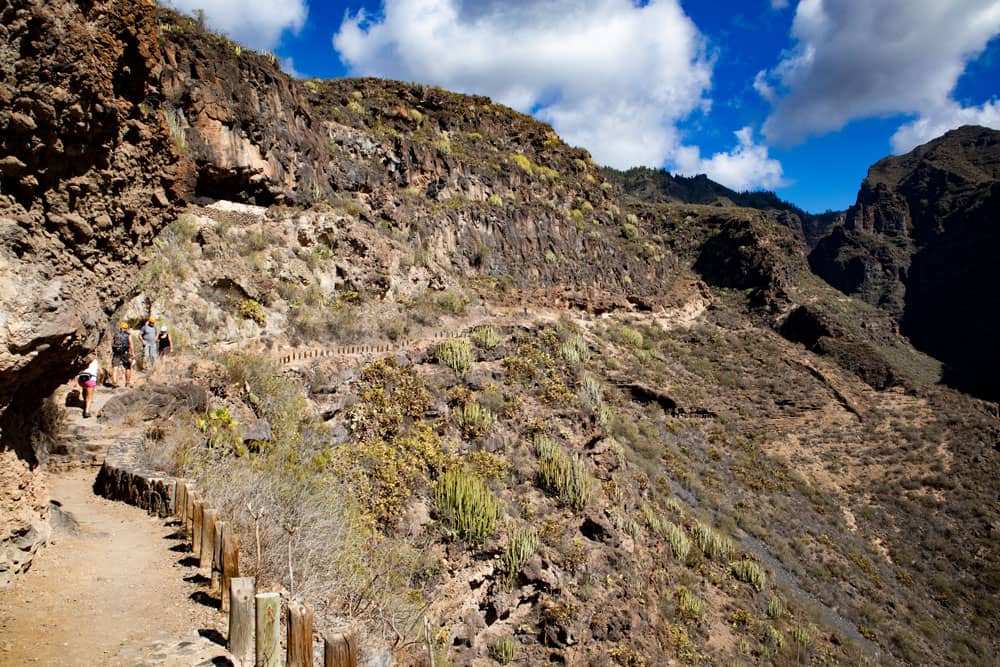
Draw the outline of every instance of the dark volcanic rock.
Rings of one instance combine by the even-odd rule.
[[[840,291],[858,296],[890,313],[900,324],[901,331],[919,348],[946,363],[945,382],[992,399],[1000,398],[1000,352],[995,345],[995,332],[1000,321],[1000,276],[995,269],[995,253],[1000,244],[1000,230],[996,219],[1000,211],[1000,132],[982,127],[963,127],[918,148],[907,155],[887,158],[873,166],[862,186],[856,203],[848,212],[845,225],[820,242],[809,258],[812,269]]]
[[[23,459],[33,460],[24,432],[39,401],[74,372],[84,354],[96,347],[108,317],[133,292],[143,249],[174,213],[174,206],[189,185],[189,174],[162,116],[155,108],[161,69],[155,6],[152,0],[136,2],[88,2],[13,0],[0,5],[0,254],[0,425],[4,446],[16,446]]]

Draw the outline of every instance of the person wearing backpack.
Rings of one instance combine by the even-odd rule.
[[[125,380],[125,387],[131,387],[131,370],[134,359],[134,349],[132,339],[129,330],[128,323],[123,321],[119,324],[119,329],[114,335],[112,341],[112,372],[111,381],[112,387],[117,387],[117,376],[119,367],[124,368]]]
[[[77,375],[77,382],[81,388],[84,404],[82,417],[86,418],[90,418],[90,407],[100,371],[99,363],[96,354],[91,354],[87,356],[88,367]]]

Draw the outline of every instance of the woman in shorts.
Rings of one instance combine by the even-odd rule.
[[[82,391],[84,403],[83,414],[84,419],[90,417],[90,408],[96,385],[99,374],[99,363],[96,355],[92,354],[87,357],[88,365],[86,369],[77,375],[77,381]]]

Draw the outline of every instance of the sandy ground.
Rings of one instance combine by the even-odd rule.
[[[221,644],[225,633],[224,620],[217,610],[183,543],[175,537],[175,526],[134,507],[95,496],[91,488],[98,469],[89,467],[50,475],[48,483],[53,504],[53,539],[36,557],[29,572],[17,579],[12,589],[0,592],[0,665],[103,666],[228,664]],[[96,420],[70,415],[71,428],[75,426],[96,440],[106,437]]]

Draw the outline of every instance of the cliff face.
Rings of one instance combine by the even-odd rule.
[[[811,269],[843,292],[856,295],[888,312],[899,322],[901,330],[918,348],[946,362],[946,380],[961,388],[994,399],[1000,396],[1000,384],[993,379],[1000,368],[1000,354],[993,343],[1000,303],[994,255],[1000,232],[995,221],[1000,208],[1000,132],[980,127],[965,127],[947,134],[903,156],[886,158],[872,167],[843,226],[822,241],[810,255]]]
[[[584,150],[566,146],[548,126],[480,97],[460,95],[427,86],[371,79],[299,82],[282,73],[272,57],[251,52],[203,30],[194,20],[161,9],[159,17],[163,39],[163,109],[176,125],[186,152],[197,166],[197,195],[260,204],[309,205],[320,201],[360,212],[367,222],[393,230],[394,237],[416,245],[442,264],[456,270],[503,279],[521,287],[585,286],[601,291],[610,300],[655,302],[677,265],[660,247],[641,252],[621,234],[627,219],[610,184]]]
[[[133,289],[139,255],[173,211],[188,182],[185,166],[163,118],[149,103],[156,95],[161,66],[153,2],[43,2],[39,0],[13,0],[0,7],[0,239],[0,426],[5,445],[14,445],[25,460],[34,459],[26,441],[27,420],[40,399],[72,374],[82,355],[96,346],[108,317]]]

